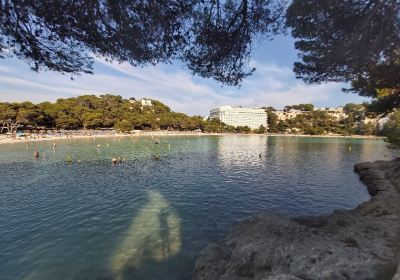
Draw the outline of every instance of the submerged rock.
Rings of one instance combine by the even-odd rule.
[[[270,214],[261,214],[242,221],[234,229],[230,236],[223,243],[211,245],[202,251],[196,262],[193,274],[193,280],[237,280],[241,279],[286,280],[355,279],[387,279],[400,280],[400,158],[390,161],[379,161],[372,163],[360,163],[355,166],[355,170],[366,185],[371,196],[370,200],[351,210],[337,210],[332,214],[315,217],[305,217],[289,218],[282,216]]]

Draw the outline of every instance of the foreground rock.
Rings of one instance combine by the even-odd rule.
[[[372,163],[360,163],[355,166],[355,171],[359,174],[360,178],[367,186],[372,198],[354,209],[349,211],[341,210],[329,215],[316,217],[302,217],[289,219],[281,216],[266,214],[258,215],[243,221],[236,226],[232,233],[226,241],[217,245],[211,245],[202,252],[196,262],[193,276],[194,280],[205,280],[224,279],[228,280],[251,279],[275,280],[366,279],[389,279],[400,280],[400,159],[389,161],[379,161]]]

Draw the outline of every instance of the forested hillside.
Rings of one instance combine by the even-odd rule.
[[[140,101],[124,99],[120,96],[107,94],[99,97],[92,95],[86,95],[64,99],[58,99],[55,103],[47,102],[36,104],[30,102],[14,103],[0,103],[0,126],[1,132],[14,132],[17,128],[28,129],[48,128],[65,129],[87,129],[114,128],[121,131],[126,131],[134,129],[146,129],[153,130],[157,129],[170,130],[194,130],[199,129],[206,132],[243,131],[239,128],[233,128],[221,123],[218,120],[206,121],[200,116],[187,116],[186,114],[174,112],[167,106],[156,100],[151,100],[151,106],[143,106]]]

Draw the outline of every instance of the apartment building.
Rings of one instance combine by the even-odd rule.
[[[229,125],[236,126],[234,127],[241,126],[247,126],[253,129],[258,129],[262,124],[266,129],[268,125],[267,122],[267,114],[265,110],[261,108],[231,107],[233,106],[223,106],[218,108],[212,109],[210,111],[210,118],[219,120]]]

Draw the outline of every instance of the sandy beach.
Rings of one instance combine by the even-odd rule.
[[[123,137],[154,136],[199,136],[216,135],[220,134],[208,133],[189,132],[165,131],[143,131],[131,133],[122,133],[112,132],[104,133],[101,131],[92,131],[84,133],[77,133],[77,130],[68,134],[63,135],[55,134],[57,135],[43,134],[36,134],[29,137],[6,137],[0,138],[0,144],[6,144],[23,143],[45,141],[69,140],[74,139],[106,138]]]
[[[0,137],[0,144],[8,144],[23,143],[43,141],[53,141],[75,139],[105,138],[116,137],[130,137],[161,136],[211,136],[234,135],[259,135],[257,134],[249,134],[227,133],[208,133],[198,132],[176,131],[135,131],[131,133],[119,133],[111,131],[103,132],[105,131],[71,131],[67,133],[43,134],[33,134],[28,137]],[[355,135],[348,136],[338,135],[313,135],[291,134],[262,134],[268,136],[302,137],[317,137],[340,138],[380,139],[384,139],[384,137],[377,136]]]

